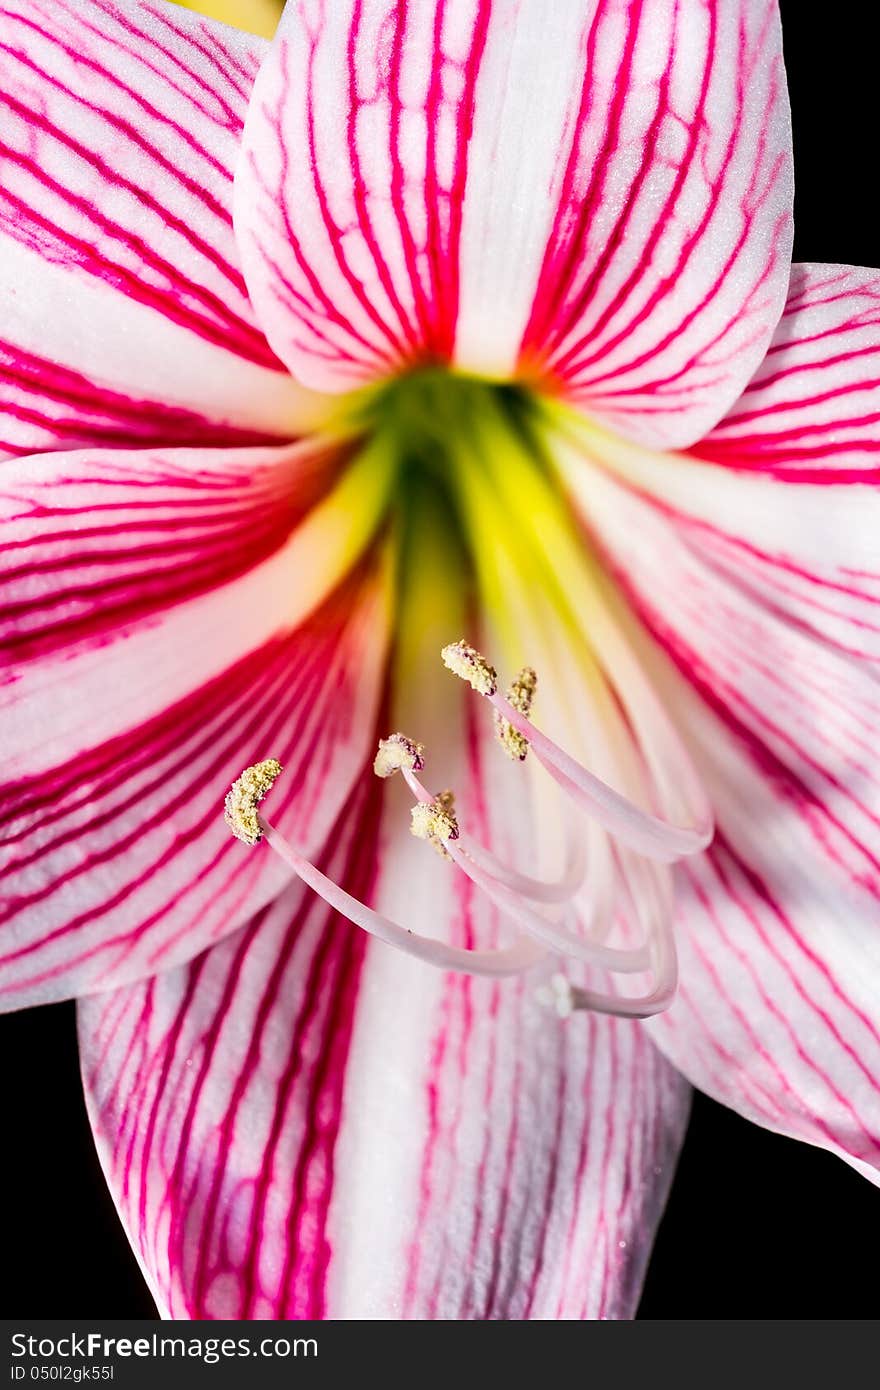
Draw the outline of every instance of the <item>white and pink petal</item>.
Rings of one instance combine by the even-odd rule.
[[[102,0],[79,6],[64,0],[7,0],[0,13],[0,51],[4,76],[0,105],[0,297],[3,327],[0,450],[9,454],[127,436],[130,443],[229,441],[292,433],[303,400],[269,349],[255,320],[241,273],[231,222],[233,172],[248,100],[265,44],[175,6]]]
[[[679,867],[676,928],[681,970],[680,998],[650,1029],[657,1043],[696,1085],[761,1124],[830,1149],[880,1181],[880,938],[880,796],[874,735],[880,716],[880,691],[869,670],[798,625],[794,625],[700,555],[655,507],[597,470],[580,487],[581,504],[607,559],[643,627],[619,610],[654,682],[691,750],[711,799],[718,829],[710,852]]]
[[[880,490],[877,485],[880,434],[880,272],[841,266],[801,265],[793,267],[788,302],[764,362],[725,419],[686,455],[655,456],[590,428],[583,436],[583,452],[624,479],[662,513],[694,554],[750,590],[758,601],[855,657],[880,661]],[[577,464],[569,459],[568,473],[577,488]]]
[[[658,448],[679,447],[700,437],[724,413],[760,362],[784,304],[792,238],[792,177],[790,125],[777,0],[738,0],[712,5],[664,0],[599,0],[585,47],[585,75],[546,251],[520,351],[549,368],[568,397],[627,437]]]
[[[720,418],[763,356],[784,301],[791,236],[790,135],[776,4],[769,0],[706,6],[697,0],[601,0],[550,8],[533,0],[514,7],[487,0],[399,7],[386,0],[347,0],[343,5],[289,5],[255,87],[236,182],[236,225],[249,288],[270,343],[301,381],[335,391],[417,360],[440,360],[495,377],[537,372],[632,437],[663,446],[689,444]]]
[[[244,860],[222,826],[218,810],[227,787],[246,765],[271,752],[292,766],[285,815],[303,843],[319,847],[365,751],[383,681],[389,610],[387,561],[369,549],[385,503],[380,486],[353,494],[344,451],[295,444],[270,450],[61,452],[7,462],[1,506],[8,540],[0,567],[4,655],[0,670],[2,720],[0,1001],[11,1007],[118,983],[192,955],[250,915],[259,892],[269,895],[286,879],[277,861]]]
[[[0,346],[0,417],[4,423],[0,451],[4,458],[57,447],[76,447],[88,442],[126,447],[173,440],[180,444],[204,442],[206,435],[205,420],[196,413],[110,389],[69,366],[63,366],[44,355],[7,341]]]
[[[876,482],[880,452],[880,273],[877,269],[801,262],[792,266],[786,305],[765,357],[743,393],[717,427],[692,450],[698,458],[744,472],[766,473],[787,482]]]
[[[25,664],[59,655],[67,663],[91,647],[104,652],[116,642],[125,657],[134,632],[150,625],[158,613],[240,577],[280,550],[317,504],[330,493],[348,459],[347,449],[317,441],[295,445],[236,449],[87,449],[53,452],[7,461],[0,477],[0,519],[4,536],[0,575],[0,670],[22,677]]]
[[[103,682],[112,686],[127,722],[109,739],[88,717],[88,694],[75,679],[55,685],[51,708],[72,753],[53,760],[25,777],[6,766],[0,799],[0,1007],[13,1008],[121,985],[189,959],[240,925],[281,890],[290,874],[269,852],[248,854],[223,825],[223,796],[244,766],[271,754],[286,767],[284,791],[276,800],[279,823],[307,852],[319,850],[371,745],[376,711],[383,686],[388,614],[387,579],[382,566],[368,562],[311,614],[277,623],[244,649],[228,642],[223,666],[216,675],[199,668],[198,629],[185,633],[168,621],[158,629],[189,668],[188,694],[173,700],[157,680],[162,671],[148,661],[104,663]],[[219,625],[234,606],[235,582],[217,593]],[[138,687],[150,686],[155,713],[139,719]]]

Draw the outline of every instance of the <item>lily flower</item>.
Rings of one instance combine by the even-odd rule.
[[[8,1009],[77,996],[85,1093],[105,1173],[158,1307],[172,1318],[618,1318],[631,1316],[686,1124],[691,1083],[767,1127],[831,1149],[875,1181],[878,1161],[880,808],[875,761],[880,645],[880,274],[851,267],[791,264],[791,132],[776,0],[300,0],[287,6],[271,43],[155,0],[0,0],[3,621],[0,998]]]

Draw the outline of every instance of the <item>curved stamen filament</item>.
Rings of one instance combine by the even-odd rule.
[[[533,938],[552,951],[604,970],[617,973],[640,973],[651,968],[651,956],[647,947],[628,950],[605,946],[577,936],[565,927],[552,923],[532,907],[520,896],[491,876],[480,870],[459,846],[450,844],[447,848],[451,858],[499,909]]]
[[[662,862],[670,862],[705,849],[711,840],[713,831],[711,823],[689,827],[677,826],[642,809],[590,772],[539,730],[502,695],[497,691],[486,698],[501,715],[528,740],[534,754],[554,779],[582,808],[598,818],[605,827],[626,845],[649,858]]]
[[[700,821],[692,827],[675,825],[646,811],[591,773],[538,729],[524,712],[498,691],[495,671],[476,650],[462,640],[443,648],[443,661],[451,671],[466,681],[491,704],[503,721],[521,734],[550,775],[575,802],[624,844],[649,858],[662,862],[670,862],[702,850],[710,843],[713,831],[712,820]]]
[[[557,953],[571,957],[603,970],[620,973],[638,973],[651,969],[652,957],[649,945],[631,950],[605,946],[573,933],[566,928],[549,920],[529,905],[525,897],[536,897],[535,892],[521,893],[508,880],[520,878],[533,888],[557,890],[558,886],[516,874],[468,836],[459,831],[454,840],[448,838],[442,843],[445,851],[471,881],[487,895],[496,907],[530,935]],[[436,801],[410,768],[402,767],[403,774],[415,798],[424,805],[431,805]],[[498,873],[481,866],[474,854],[475,849],[498,868]],[[587,933],[593,924],[587,923]]]
[[[537,879],[521,873],[505,864],[489,850],[461,831],[455,843],[476,866],[513,891],[535,901],[550,903],[564,903],[569,901],[583,884],[586,868],[586,857],[581,844],[574,845],[570,865],[564,877],[555,881]],[[415,799],[423,804],[431,804],[435,799],[409,767],[402,767],[401,771]]]
[[[669,1003],[675,988],[676,965],[669,910],[654,880],[649,890],[630,891],[630,899],[645,929],[645,945],[634,949],[610,947],[584,936],[575,936],[565,925],[545,918],[512,884],[524,882],[545,901],[548,888],[555,895],[561,886],[522,876],[501,863],[488,850],[461,836],[449,794],[434,799],[414,773],[423,766],[422,748],[399,734],[381,742],[376,767],[382,777],[401,769],[418,805],[432,813],[420,819],[421,832],[436,843],[504,915],[526,933],[510,947],[473,951],[418,934],[374,910],[347,892],[296,850],[257,808],[283,769],[275,759],[267,759],[243,772],[226,797],[226,819],[233,833],[250,845],[262,838],[303,881],[333,908],[372,936],[444,970],[494,977],[523,973],[546,961],[548,949],[618,975],[653,971],[656,985],[648,994],[633,999],[592,990],[573,991],[571,1006],[636,1017],[659,1011]],[[497,874],[479,864],[479,855],[498,869]],[[642,863],[642,871],[660,872]]]
[[[652,955],[652,962],[656,984],[647,994],[630,997],[618,996],[574,985],[561,973],[552,977],[549,989],[543,985],[537,994],[539,999],[554,1006],[558,1014],[564,1018],[579,1010],[585,1010],[632,1018],[645,1018],[663,1011],[672,1003],[677,985],[677,961],[671,927],[671,903],[662,904],[662,895],[656,888],[651,901],[662,915],[658,922],[661,929],[655,933]]]
[[[569,902],[584,884],[587,864],[586,854],[582,842],[573,842],[569,867],[562,878],[552,881],[537,879],[522,873],[505,864],[487,848],[468,836],[460,835],[459,845],[475,865],[517,893],[534,901],[551,904]]]
[[[418,934],[370,908],[347,892],[296,851],[266,817],[260,814],[259,819],[263,835],[270,846],[306,884],[332,907],[371,935],[417,958],[443,969],[475,975],[498,977],[521,973],[534,967],[544,959],[546,953],[531,940],[523,939],[506,948],[477,950],[456,947]]]

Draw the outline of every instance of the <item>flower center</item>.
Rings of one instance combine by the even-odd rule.
[[[226,797],[226,819],[234,834],[251,845],[262,838],[328,903],[371,934],[440,967],[476,974],[500,975],[533,969],[550,955],[563,955],[617,976],[651,972],[655,982],[646,994],[630,998],[579,987],[562,1000],[558,990],[549,997],[563,1016],[578,1007],[642,1018],[658,1011],[670,1003],[677,977],[670,913],[655,885],[625,872],[620,891],[629,892],[644,939],[636,949],[606,945],[591,923],[580,934],[569,919],[551,915],[554,904],[570,906],[583,883],[583,858],[557,883],[526,876],[460,830],[451,790],[432,795],[417,776],[425,764],[423,746],[399,732],[380,740],[373,771],[383,779],[401,772],[414,798],[411,831],[453,862],[523,933],[520,943],[510,948],[486,951],[465,950],[419,936],[353,898],[292,847],[257,807],[283,770],[274,758],[246,769]],[[675,827],[641,810],[591,774],[532,725],[527,714],[538,683],[534,670],[526,668],[514,679],[506,698],[498,694],[495,670],[471,645],[459,640],[441,652],[446,666],[496,707],[500,740],[507,751],[511,733],[518,735],[512,755],[521,762],[533,740],[537,756],[557,783],[579,806],[627,844],[638,846],[652,860],[669,860],[706,846],[712,827]]]
[[[475,884],[519,935],[512,946],[472,951],[417,934],[353,898],[310,863],[257,808],[281,770],[273,758],[246,770],[227,797],[227,819],[235,834],[252,844],[263,838],[310,887],[356,924],[383,940],[442,968],[495,976],[545,968],[563,957],[590,972],[564,1005],[551,993],[561,1013],[580,1006],[630,1016],[651,1015],[670,1004],[677,983],[668,864],[706,848],[713,829],[700,781],[638,661],[585,531],[577,524],[555,470],[555,448],[564,425],[560,410],[520,386],[494,383],[426,367],[353,396],[340,404],[333,427],[354,443],[352,473],[380,477],[398,556],[400,604],[395,630],[395,665],[411,673],[437,661],[438,652],[424,652],[425,619],[450,588],[462,590],[459,611],[492,642],[492,657],[508,675],[504,694],[495,668],[471,643],[447,631],[441,658],[450,672],[491,705],[497,740],[515,764],[530,763],[577,811],[563,820],[568,841],[564,872],[554,878],[541,875],[541,864],[508,864],[468,832],[451,791],[429,791],[420,778],[427,756],[421,743],[399,731],[381,740],[373,769],[379,777],[401,774],[413,798],[411,829]],[[631,994],[619,983],[646,974],[648,987]],[[592,973],[611,975],[609,987],[596,987]]]

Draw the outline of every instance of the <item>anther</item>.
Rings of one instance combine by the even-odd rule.
[[[488,697],[493,696],[497,689],[497,674],[495,670],[478,651],[462,640],[448,645],[442,649],[441,656],[447,668],[460,678],[466,681],[481,695]]]
[[[226,823],[236,837],[248,845],[254,845],[262,839],[262,833],[257,808],[283,770],[281,765],[275,758],[269,758],[247,768],[235,781],[226,796],[224,816]]]
[[[444,842],[458,839],[460,832],[454,810],[454,799],[452,791],[444,791],[430,802],[417,802],[411,812],[411,833],[418,838],[426,840],[445,857],[449,857]]]
[[[528,738],[513,726],[500,710],[494,709],[494,720],[496,736],[509,757],[518,761],[524,761],[530,747]],[[523,716],[529,715],[537,686],[537,675],[532,667],[524,667],[518,674],[506,692],[506,700]]]
[[[380,740],[373,766],[374,773],[381,778],[388,778],[400,769],[405,768],[411,771],[419,771],[424,768],[423,745],[410,739],[402,733],[397,732],[384,739]]]

